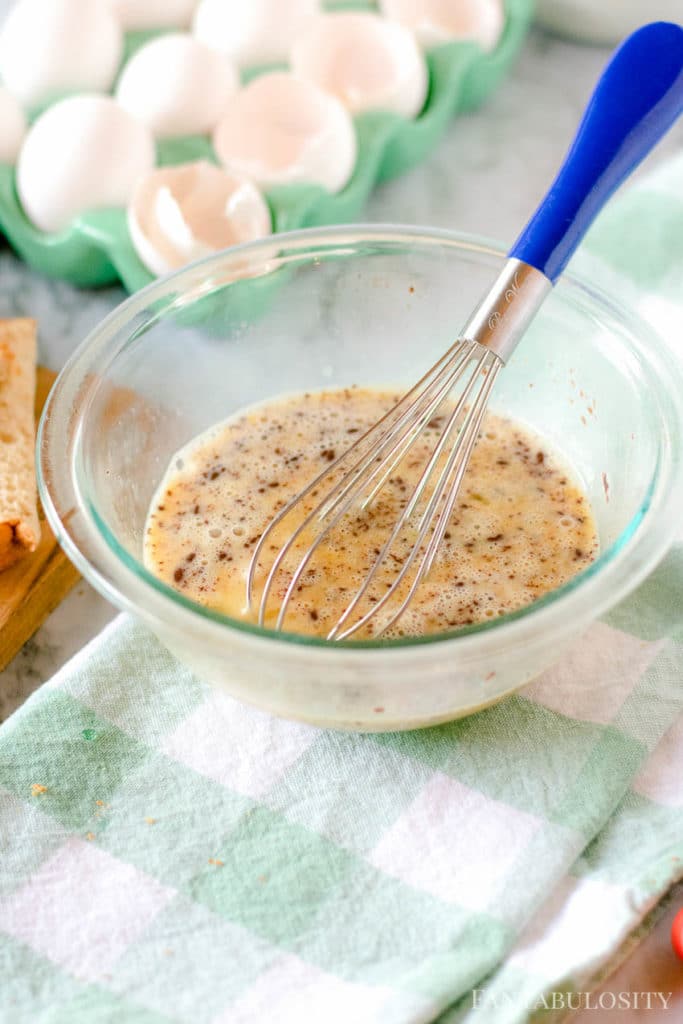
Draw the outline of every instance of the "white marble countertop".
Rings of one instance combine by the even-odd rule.
[[[484,109],[454,121],[444,140],[423,166],[377,190],[366,209],[366,221],[420,224],[471,232],[511,243],[553,176],[607,53],[604,49],[576,46],[537,32],[530,37],[515,70]],[[30,315],[40,322],[40,361],[58,371],[74,347],[125,295],[117,287],[88,293],[45,278],[27,268],[5,248],[0,248],[0,317]],[[87,585],[81,582],[0,677],[0,720],[6,717],[94,635],[115,611]],[[629,964],[628,985],[632,990],[648,990],[654,960],[663,961],[669,989],[678,978],[679,1000],[683,1000],[683,970],[673,959],[666,941],[666,918]],[[650,167],[683,146],[683,126],[676,127],[647,163]],[[683,1001],[679,1006],[660,1018],[663,1022],[683,1018]],[[641,1017],[622,1010],[621,1021],[634,1022]],[[660,1019],[654,1011],[643,1018],[654,1024]],[[0,21],[9,4],[0,0]]]

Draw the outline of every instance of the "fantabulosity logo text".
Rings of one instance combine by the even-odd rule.
[[[616,1013],[628,1009],[645,1011],[668,1010],[673,992],[649,991],[634,992],[626,991],[613,992],[609,991],[595,992],[573,990],[543,992],[528,1003],[526,1009],[531,1013],[542,1011],[599,1011],[604,1014],[612,1011]],[[492,989],[472,989],[472,1008],[501,1009],[510,1005],[518,1006],[518,994],[510,991],[496,991]]]

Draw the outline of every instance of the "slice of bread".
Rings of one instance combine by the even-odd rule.
[[[35,432],[34,405],[37,355],[36,324],[32,319],[0,320],[0,571],[36,549],[40,538],[40,529],[37,506],[35,463]]]

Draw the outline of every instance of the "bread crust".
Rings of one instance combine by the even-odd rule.
[[[35,320],[27,319],[0,320],[0,571],[8,567],[35,550],[40,539],[40,527],[37,504],[35,464],[35,429],[34,408],[36,380],[37,345]]]

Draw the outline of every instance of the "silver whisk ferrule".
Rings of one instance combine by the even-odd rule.
[[[462,334],[464,338],[470,339],[491,350],[506,364],[552,287],[550,280],[537,269],[517,259],[508,259],[497,280],[472,315]]]

